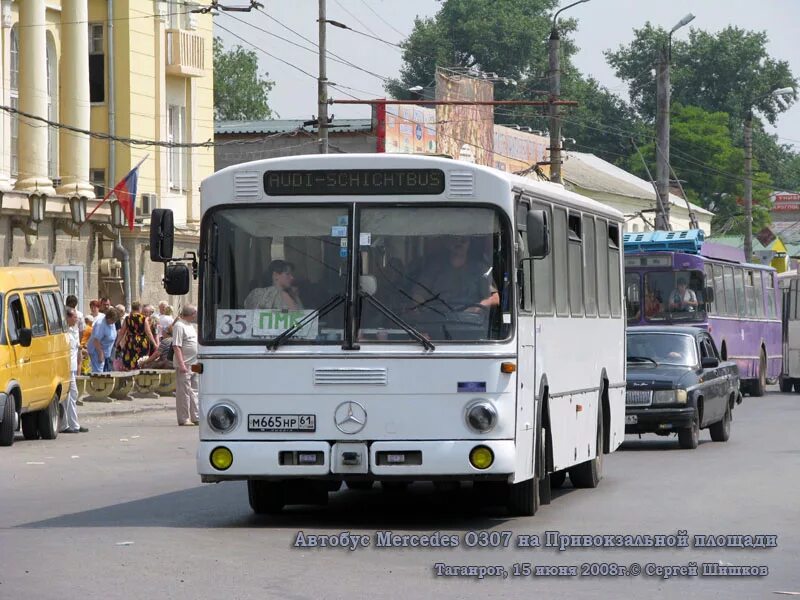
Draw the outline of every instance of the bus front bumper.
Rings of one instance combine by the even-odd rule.
[[[690,427],[695,414],[695,409],[692,405],[687,407],[644,408],[638,409],[633,409],[629,407],[626,410],[626,423],[625,432],[628,434],[676,431],[683,428]]]
[[[411,480],[429,480],[441,477],[465,479],[505,479],[515,472],[515,444],[513,440],[484,440],[386,441],[366,442],[288,441],[282,442],[206,440],[200,442],[197,455],[197,468],[203,482],[215,482],[232,480],[309,478],[340,479],[350,478],[375,479],[396,477]],[[494,458],[488,467],[480,469],[470,464],[470,453],[477,447],[486,447]],[[228,448],[232,457],[231,465],[223,470],[214,466],[211,460],[212,452],[219,447]]]

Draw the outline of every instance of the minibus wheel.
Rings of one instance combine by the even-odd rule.
[[[40,436],[39,431],[38,412],[34,412],[30,413],[25,413],[21,415],[21,426],[24,437],[27,440],[37,440]]]
[[[37,412],[38,416],[38,428],[42,439],[51,440],[56,439],[58,435],[59,413],[59,395],[55,394],[46,409]]]
[[[3,415],[2,423],[0,423],[0,446],[10,446],[13,444],[15,435],[15,420],[16,416],[15,401],[15,397],[12,395],[7,395]]]

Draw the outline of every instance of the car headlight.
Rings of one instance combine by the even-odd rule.
[[[235,428],[238,422],[238,414],[235,408],[227,404],[217,404],[210,409],[207,416],[207,420],[210,427],[215,431],[221,433],[226,433]]]
[[[683,403],[687,403],[687,391],[684,389],[679,389],[675,390],[660,390],[654,392],[653,397],[652,404],[662,404]]]
[[[478,433],[486,433],[492,430],[496,426],[498,419],[497,411],[491,402],[485,401],[479,401],[468,406],[465,416],[468,427]]]

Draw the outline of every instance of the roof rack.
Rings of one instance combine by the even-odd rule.
[[[625,233],[623,239],[625,252],[677,251],[692,254],[699,254],[704,240],[704,232],[700,229],[693,229],[684,231],[662,231]]]

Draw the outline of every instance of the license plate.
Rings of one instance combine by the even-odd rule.
[[[250,414],[248,417],[248,431],[255,432],[316,432],[316,416],[308,414]]]
[[[626,425],[631,425],[638,424],[638,415],[626,415],[625,420]]]

